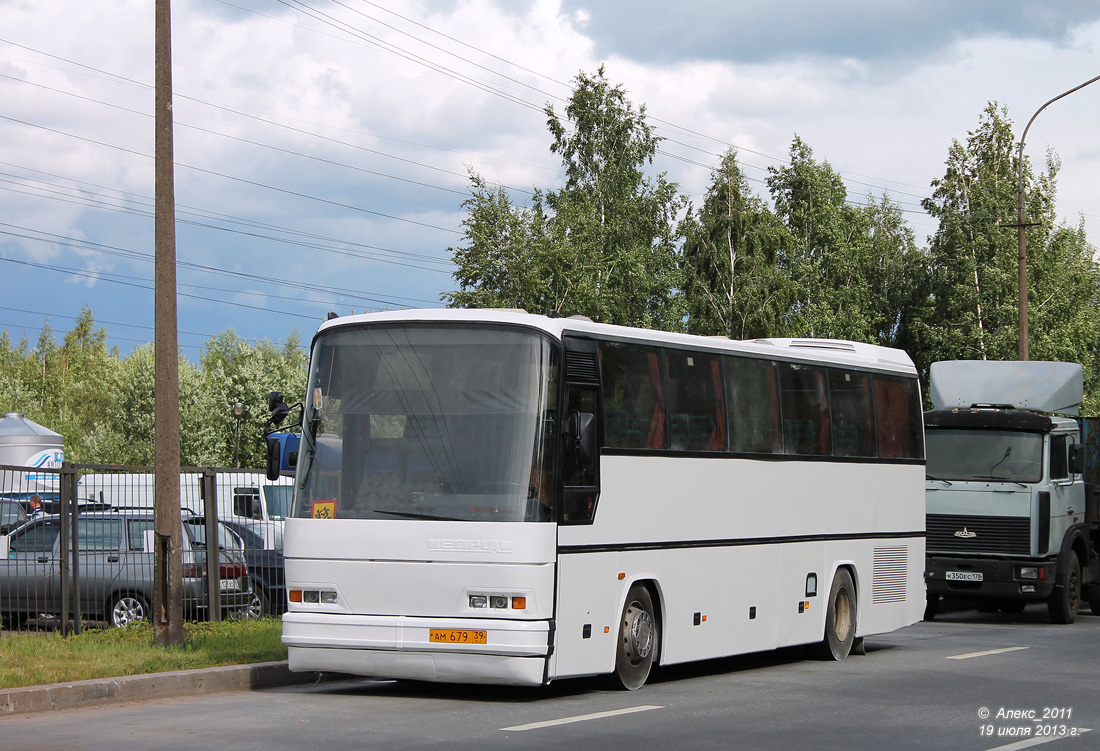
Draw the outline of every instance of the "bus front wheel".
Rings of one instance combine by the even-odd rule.
[[[854,583],[848,571],[842,568],[835,574],[830,590],[826,610],[824,639],[813,650],[819,659],[840,661],[846,658],[851,651],[855,639],[857,604]]]
[[[627,690],[635,690],[642,687],[648,678],[656,656],[658,641],[658,632],[651,595],[645,587],[636,585],[630,588],[622,613],[616,650],[616,668],[611,680],[615,687]]]

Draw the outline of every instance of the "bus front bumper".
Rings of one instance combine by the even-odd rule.
[[[289,669],[298,672],[316,671],[345,673],[378,678],[511,685],[543,685],[546,681],[546,663],[550,653],[550,624],[546,621],[524,621],[413,617],[403,616],[371,616],[289,612],[283,615],[282,641],[288,648]],[[448,632],[484,632],[485,643],[443,643],[430,641],[432,630]]]

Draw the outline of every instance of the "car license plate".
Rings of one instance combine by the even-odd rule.
[[[482,630],[430,629],[430,642],[435,643],[464,644],[487,644],[487,632]]]
[[[949,581],[983,582],[983,573],[979,572],[970,572],[950,571],[945,573],[945,579]]]
[[[220,579],[220,591],[225,592],[239,592],[241,588],[239,580],[235,579]]]

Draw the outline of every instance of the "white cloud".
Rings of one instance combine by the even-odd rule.
[[[655,5],[626,14],[621,3],[538,0],[527,2],[397,0],[382,3],[398,16],[369,5],[325,6],[343,27],[254,0],[249,13],[212,0],[177,0],[172,5],[177,161],[206,171],[177,167],[177,202],[303,233],[406,252],[405,266],[180,224],[179,259],[232,270],[310,282],[316,289],[293,300],[277,300],[278,284],[262,288],[276,310],[301,312],[300,330],[307,336],[326,309],[368,309],[361,297],[334,301],[329,287],[357,289],[381,301],[435,300],[454,283],[446,274],[426,272],[423,256],[446,259],[446,247],[458,245],[467,167],[514,188],[555,187],[561,175],[541,110],[550,101],[560,113],[572,76],[607,63],[607,75],[660,120],[660,133],[688,145],[667,143],[658,164],[690,194],[701,197],[724,141],[739,146],[750,177],[761,179],[797,134],[846,176],[854,199],[885,186],[911,210],[942,170],[950,140],[965,138],[988,99],[1008,104],[1018,128],[1043,101],[1093,75],[1100,27],[1089,7],[1076,3],[1045,17],[1039,4],[1016,2],[996,18],[982,2],[960,11],[943,3],[922,4],[920,23],[881,13],[860,26],[850,22],[868,6],[849,2],[821,21],[821,3],[802,4],[803,14],[780,14],[765,4]],[[1,171],[28,179],[41,169],[62,185],[83,184],[89,198],[119,191],[153,195],[152,159],[153,143],[152,119],[117,107],[152,113],[152,89],[111,78],[110,72],[147,84],[153,81],[152,4],[127,0],[105,6],[72,0],[0,5],[0,37],[25,47],[0,42],[0,115],[0,131]],[[1092,130],[1100,92],[1100,83],[1052,105],[1033,125],[1026,151],[1037,160],[1051,144],[1063,158],[1058,209],[1072,221],[1082,211],[1089,225],[1100,220],[1100,197],[1094,189],[1100,158]],[[8,190],[0,182],[0,216],[42,230],[151,254],[152,220]],[[64,274],[0,268],[0,297],[36,311],[48,300],[58,314],[74,315],[86,303],[101,319],[151,322],[153,312],[132,302],[149,296],[101,279],[83,295],[62,294]],[[280,339],[295,326],[292,317],[181,299],[181,329],[214,333],[231,324],[243,337]],[[151,275],[150,267],[115,255],[80,253],[0,235],[0,256],[46,257],[66,267]],[[183,95],[245,111],[288,128],[191,101]],[[926,216],[909,214],[919,236],[935,228]],[[231,287],[231,280],[206,275],[195,283]],[[81,95],[82,100],[26,82]],[[438,187],[418,186],[370,171]],[[40,316],[16,322],[40,326]]]

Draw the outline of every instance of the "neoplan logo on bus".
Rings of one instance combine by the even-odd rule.
[[[960,538],[969,539],[976,538],[977,534],[968,530],[965,526],[963,530],[954,532],[954,536]]]
[[[428,540],[428,549],[434,551],[440,550],[464,552],[488,552],[513,553],[513,540],[465,539],[442,539],[436,538]]]

